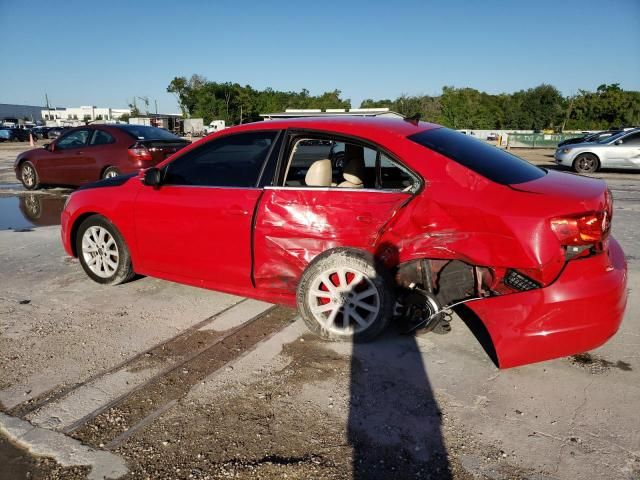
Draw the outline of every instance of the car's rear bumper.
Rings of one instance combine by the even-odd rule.
[[[551,359],[583,352],[593,349],[603,344],[616,333],[622,321],[627,299],[627,267],[623,252],[618,242],[611,238],[606,253],[568,262],[560,277],[548,287],[515,294],[493,297],[467,304],[483,322],[491,337],[500,368],[507,368]]]

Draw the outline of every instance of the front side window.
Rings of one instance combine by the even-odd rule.
[[[254,132],[227,136],[207,143],[182,155],[165,168],[163,184],[222,187],[255,187],[264,162],[276,137],[277,131]]]
[[[623,143],[621,144],[624,146],[633,146],[640,145],[640,132],[639,132],[627,136],[622,139]]]
[[[323,140],[311,138],[298,138],[293,143],[289,153],[284,178],[284,187],[312,187],[389,190],[412,190],[419,185],[418,179],[405,168],[376,148],[353,141],[333,140]]]
[[[83,130],[77,130],[69,133],[60,139],[56,144],[56,148],[62,150],[67,149],[84,147],[87,143],[90,132],[89,130]]]

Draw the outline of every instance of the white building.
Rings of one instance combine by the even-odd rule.
[[[80,107],[56,108],[42,109],[42,117],[47,126],[81,125],[96,120],[111,121],[118,120],[121,116],[131,114],[130,109],[118,109],[105,107],[87,106]]]
[[[372,117],[372,116],[379,117],[404,118],[401,114],[389,110],[389,108],[353,108],[348,110],[344,109],[327,109],[323,111],[320,109],[286,109],[285,112],[259,114],[264,120],[268,120],[286,118],[311,117],[334,117],[349,116]]]

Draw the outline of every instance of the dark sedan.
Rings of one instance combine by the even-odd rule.
[[[617,134],[623,130],[615,129],[617,130],[608,130],[589,134],[564,140],[557,145],[560,147],[567,145],[582,143],[598,142],[599,141]]]
[[[17,156],[14,168],[17,177],[27,189],[31,190],[43,185],[61,185],[76,186],[102,179],[135,172],[155,165],[190,143],[162,129],[153,127],[124,124],[120,125],[97,125],[79,127],[70,129],[51,143],[45,144],[42,148],[29,150]]]
[[[70,127],[52,127],[47,130],[47,138],[50,139],[54,139],[61,135],[61,134],[70,129]]]

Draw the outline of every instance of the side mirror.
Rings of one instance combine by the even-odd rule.
[[[47,143],[43,145],[43,148],[48,151],[53,151],[54,149],[54,144],[52,143]]]
[[[623,141],[620,139],[615,141],[615,145],[619,145],[623,144]]]
[[[161,182],[161,171],[157,168],[153,167],[148,169],[144,172],[144,176],[142,181],[143,185],[156,187],[160,186]]]

